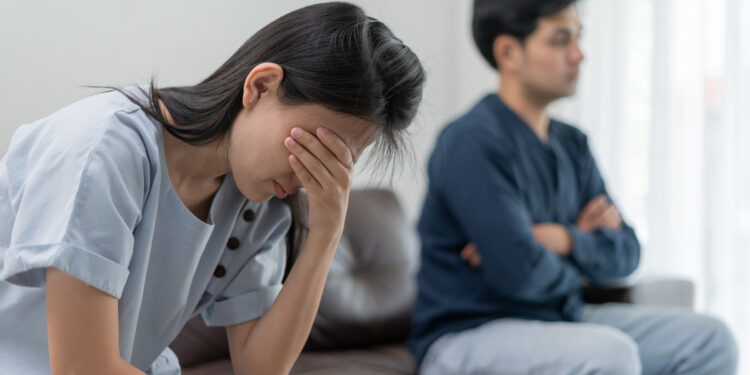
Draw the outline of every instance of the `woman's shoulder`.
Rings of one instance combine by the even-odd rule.
[[[161,131],[154,121],[122,94],[115,92],[106,92],[80,100],[46,117],[32,123],[22,126],[14,133],[4,160],[10,174],[11,185],[22,185],[30,175],[54,175],[62,173],[79,176],[84,176],[93,164],[104,166],[98,173],[113,174],[137,180],[153,178],[155,172],[160,166],[161,153],[160,148]]]
[[[134,103],[119,92],[113,91],[90,96],[71,104],[35,122],[21,126],[12,136],[8,154],[15,152],[27,152],[38,156],[52,150],[58,157],[73,154],[86,153],[101,147],[105,147],[108,154],[123,152],[132,156],[132,152],[142,152],[158,146],[161,131],[159,126]]]
[[[93,142],[102,137],[127,137],[132,136],[140,138],[145,142],[155,138],[155,136],[160,130],[156,122],[142,111],[140,107],[133,102],[122,93],[117,91],[109,91],[84,98],[65,107],[46,117],[35,122],[30,125],[40,137],[47,137],[58,135],[62,138],[68,138],[68,141]],[[141,92],[139,87],[131,87],[123,90],[138,100],[144,100],[145,94]],[[56,139],[46,139],[51,142]]]

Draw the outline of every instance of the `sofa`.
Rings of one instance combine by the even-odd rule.
[[[322,375],[353,374],[416,374],[416,364],[405,343],[409,330],[410,315],[416,292],[415,275],[418,267],[419,251],[417,235],[394,194],[390,190],[376,189],[352,190],[343,235],[329,273],[318,314],[305,347],[290,374]],[[205,327],[199,315],[190,321],[170,346],[180,360],[184,375],[217,375],[232,374],[225,328]],[[630,279],[603,289],[584,287],[584,298],[589,303],[619,302],[692,307],[694,291],[691,281],[676,279]],[[293,260],[306,236],[306,224],[297,220],[290,244],[289,258]],[[292,203],[293,207],[303,218],[305,206],[303,195]]]

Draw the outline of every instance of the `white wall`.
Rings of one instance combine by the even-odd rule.
[[[207,2],[203,1],[89,1],[79,0],[59,1],[42,0],[38,1],[0,1],[0,68],[0,154],[4,154],[13,132],[19,125],[33,121],[95,91],[81,86],[88,85],[127,85],[146,82],[156,72],[161,86],[192,84],[202,79],[216,68],[257,29],[289,11],[315,1],[290,0],[274,2],[234,1]],[[450,119],[466,109],[483,93],[495,87],[494,74],[481,60],[471,41],[469,24],[471,0],[440,2],[425,0],[362,0],[353,2],[364,7],[368,13],[384,22],[420,56],[428,72],[428,80],[421,112],[413,130],[417,164],[393,182],[410,217],[416,219],[425,184],[423,166],[438,130]],[[364,173],[354,181],[360,186],[372,183]]]

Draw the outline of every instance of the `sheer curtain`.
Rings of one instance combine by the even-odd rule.
[[[697,310],[723,317],[735,331],[741,346],[741,375],[750,373],[750,168],[750,25],[741,21],[750,19],[750,0],[594,0],[581,3],[584,27],[583,46],[586,56],[578,95],[555,106],[553,111],[559,116],[578,124],[587,131],[609,186],[629,220],[635,224],[643,244],[644,258],[640,274],[671,274],[689,277],[697,283]]]

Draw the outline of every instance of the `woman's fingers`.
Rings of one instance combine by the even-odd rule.
[[[353,157],[351,150],[341,138],[334,133],[327,129],[319,126],[316,131],[317,136],[321,141],[336,157],[343,166],[349,169],[353,169]]]
[[[343,141],[339,144],[340,139],[329,131],[316,132],[317,136],[298,128],[293,128],[290,133],[290,137],[284,139],[285,147],[290,151],[289,162],[300,181],[309,192],[308,197],[309,212],[308,221],[310,232],[333,234],[340,237],[342,229],[347,206],[352,173],[351,162],[346,167],[339,159],[337,153],[346,156],[341,149]],[[326,138],[325,144],[319,137]]]
[[[293,139],[309,151],[312,155],[318,159],[330,174],[335,177],[341,177],[348,172],[349,168],[340,161],[334,150],[342,146],[335,142],[330,142],[334,147],[327,146],[321,138],[325,138],[330,141],[337,140],[343,144],[341,140],[330,131],[319,131],[317,136],[310,133],[300,128],[293,128],[291,134]],[[343,147],[348,150],[345,144]]]
[[[305,167],[299,160],[295,155],[289,155],[289,161],[292,168],[295,173],[300,180],[304,187],[309,188],[307,189],[320,187],[322,186],[315,178]]]
[[[284,142],[285,145],[292,155],[296,157],[296,159],[317,182],[321,186],[325,186],[329,184],[332,178],[331,173],[326,168],[321,161],[306,148],[291,137],[287,137]]]

